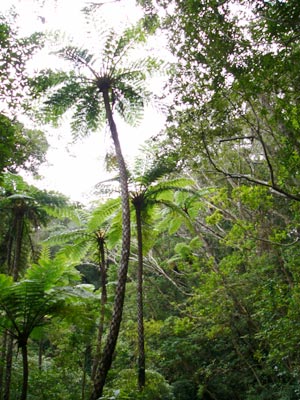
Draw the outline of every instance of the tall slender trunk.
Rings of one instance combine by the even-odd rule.
[[[6,359],[6,363],[5,368],[6,366],[5,375],[4,393],[3,398],[5,400],[9,400],[10,396],[11,376],[12,367],[13,351],[13,340],[12,336],[8,334],[7,341]]]
[[[137,314],[138,336],[138,387],[141,392],[145,385],[146,380],[145,369],[145,358],[144,337],[143,304],[143,247],[142,228],[141,209],[139,204],[135,205],[136,215],[136,222],[138,245],[138,259],[137,282]]]
[[[81,396],[81,400],[85,400],[85,394],[86,378],[86,371],[85,366],[84,364],[82,380]]]
[[[116,289],[114,304],[113,313],[105,345],[102,354],[94,381],[94,387],[90,399],[95,400],[102,396],[103,390],[108,372],[112,364],[112,360],[118,337],[122,317],[125,294],[129,257],[130,247],[130,212],[128,187],[127,172],[119,141],[117,129],[114,121],[110,104],[108,88],[102,91],[106,114],[115,148],[116,156],[118,163],[121,189],[122,211],[122,244],[120,264],[118,275],[118,281]]]
[[[104,330],[105,310],[106,305],[107,301],[107,274],[106,259],[105,254],[104,241],[105,241],[103,237],[98,237],[99,258],[99,262],[101,277],[101,292],[100,319],[98,327],[98,335],[97,340],[96,349],[93,362],[91,378],[94,380],[101,356],[101,351],[103,334]]]
[[[9,274],[13,276],[14,281],[17,281],[19,276],[21,255],[23,235],[24,223],[24,212],[23,208],[16,207],[15,210],[14,233],[14,237],[11,238],[12,242],[9,248],[10,250],[10,254],[8,254],[8,258],[9,262],[8,268]],[[10,389],[12,368],[13,348],[13,339],[9,334],[7,341],[6,362],[4,393],[3,400],[10,400]]]
[[[10,274],[13,277],[14,281],[17,281],[19,276],[20,268],[21,253],[22,247],[23,234],[24,224],[24,212],[22,209],[20,210],[17,209],[16,213],[15,222],[15,235],[12,258],[12,265],[9,266]]]
[[[86,396],[86,382],[88,366],[91,354],[91,346],[92,345],[88,344],[85,349],[84,355],[84,359],[82,375],[82,381],[81,396],[81,400],[85,400]]]
[[[42,370],[43,356],[43,347],[44,341],[42,337],[39,342],[38,355],[38,366],[40,372]]]
[[[2,400],[3,389],[4,385],[4,369],[6,356],[7,340],[8,334],[6,330],[5,330],[2,336],[1,350],[0,369],[0,400]]]
[[[22,390],[20,400],[26,400],[27,396],[28,384],[28,379],[29,373],[28,362],[27,343],[27,339],[25,339],[23,343],[22,341],[21,347],[22,357],[23,371],[23,375]]]

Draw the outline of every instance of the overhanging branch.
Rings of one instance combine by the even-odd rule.
[[[203,139],[204,148],[207,155],[209,161],[212,165],[216,171],[224,175],[229,178],[236,179],[242,179],[252,183],[266,187],[270,189],[270,191],[278,195],[280,195],[289,199],[300,202],[300,196],[296,195],[285,190],[277,186],[273,179],[271,183],[252,177],[248,175],[244,174],[231,173],[220,168],[213,159],[211,155],[206,142],[204,138]]]

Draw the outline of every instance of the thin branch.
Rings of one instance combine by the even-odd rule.
[[[254,115],[256,119],[257,123],[257,127],[256,132],[258,136],[260,142],[262,146],[265,158],[269,169],[271,182],[272,182],[272,186],[275,187],[276,185],[274,176],[274,172],[272,164],[269,157],[266,145],[260,132],[260,121],[258,116],[253,106],[252,102],[248,99],[248,104],[249,104]]]
[[[286,191],[275,184],[273,183],[271,184],[265,181],[250,177],[250,176],[242,174],[232,173],[225,171],[218,167],[214,160],[213,160],[209,150],[206,142],[204,138],[202,138],[204,146],[204,148],[210,163],[212,164],[216,171],[224,175],[233,179],[243,179],[249,182],[263,186],[268,188],[273,192],[276,194],[286,197],[286,198],[300,202],[300,196],[298,196]]]
[[[119,0],[108,0],[104,2],[97,2],[89,1],[85,3],[89,5],[89,6],[96,7],[100,7],[107,4],[115,3],[121,1]]]
[[[192,293],[188,293],[181,289],[177,283],[165,272],[163,268],[161,268],[154,257],[150,255],[148,255],[148,257],[150,264],[151,265],[163,276],[168,280],[182,293],[187,296],[191,296],[193,295]]]
[[[242,136],[234,137],[225,139],[221,139],[220,138],[219,143],[230,141],[241,140],[254,140],[255,138],[256,137],[252,135],[250,136]]]

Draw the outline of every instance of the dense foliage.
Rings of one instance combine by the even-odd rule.
[[[37,170],[41,163],[45,161],[45,156],[48,146],[45,136],[41,130],[29,129],[25,127],[23,123],[19,122],[17,114],[22,109],[28,90],[28,82],[27,63],[33,55],[42,45],[42,37],[39,33],[34,34],[30,37],[20,38],[13,22],[16,15],[12,13],[11,15],[7,16],[0,15],[0,55],[1,59],[0,74],[0,142],[0,181],[1,175],[4,171],[16,172],[21,168],[37,174]]]
[[[0,233],[0,328],[1,334],[0,399],[96,399],[95,384],[101,375],[103,351],[114,321],[120,265],[125,250],[129,252],[125,299],[122,305],[122,320],[114,354],[105,382],[102,399],[196,400],[297,400],[300,396],[300,313],[299,233],[300,221],[299,89],[300,7],[297,0],[283,1],[148,0],[136,2],[144,7],[145,16],[137,31],[129,29],[120,44],[111,31],[105,49],[112,70],[100,76],[93,58],[85,50],[66,47],[60,54],[75,63],[76,71],[45,72],[30,80],[36,98],[47,91],[46,103],[39,102],[39,118],[57,120],[73,103],[75,112],[72,128],[84,134],[97,127],[101,117],[106,117],[112,130],[116,111],[132,122],[145,103],[138,94],[144,92],[144,75],[137,67],[157,67],[155,63],[117,67],[127,45],[137,32],[156,34],[163,32],[169,38],[169,48],[176,60],[170,71],[166,94],[169,105],[165,132],[149,141],[131,174],[127,168],[131,246],[125,249],[122,240],[122,203],[113,189],[109,200],[104,186],[98,188],[99,203],[88,209],[73,205],[61,195],[42,191],[29,185],[16,173],[27,159],[33,167],[43,153],[43,146],[29,147],[21,154],[14,150],[29,134],[21,125],[4,115],[0,117],[1,150]],[[111,109],[102,110],[101,95],[107,88]],[[94,76],[80,74],[89,64]],[[134,110],[129,110],[129,98],[133,98]],[[21,44],[13,39],[8,49]],[[10,30],[6,22],[3,40]],[[96,13],[101,7],[94,4],[92,10]],[[23,63],[27,57],[19,52]]]

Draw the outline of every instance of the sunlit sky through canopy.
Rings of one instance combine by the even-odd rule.
[[[44,179],[37,181],[29,180],[35,185],[44,189],[58,191],[68,196],[73,200],[87,203],[91,196],[95,184],[112,176],[105,171],[104,160],[105,155],[112,147],[110,135],[106,128],[101,132],[92,133],[89,137],[83,139],[75,144],[71,144],[72,137],[67,119],[58,129],[46,127],[47,138],[50,146],[47,156],[48,163],[41,167],[40,174]],[[85,45],[86,25],[84,15],[81,10],[91,2],[84,0],[2,0],[0,4],[1,13],[6,11],[13,5],[19,16],[17,23],[22,35],[28,35],[35,31],[42,31],[46,32],[59,30],[65,33],[67,37],[74,38],[79,45]],[[159,132],[162,128],[164,121],[164,116],[150,106],[145,112],[144,121],[136,128],[128,127],[122,121],[118,121],[118,129],[121,143],[126,161],[131,162],[138,153],[141,146],[147,138]],[[103,5],[97,11],[98,21],[105,20],[108,25],[120,30],[129,24],[136,22],[142,15],[142,11],[136,5],[134,0],[107,1],[102,0]],[[49,51],[44,51],[42,56],[37,57],[33,60],[31,68],[42,67],[55,67],[59,60],[48,56]],[[157,40],[152,40],[150,47],[155,51],[160,52],[162,44],[157,46]],[[155,83],[157,95],[162,86],[156,78]]]

